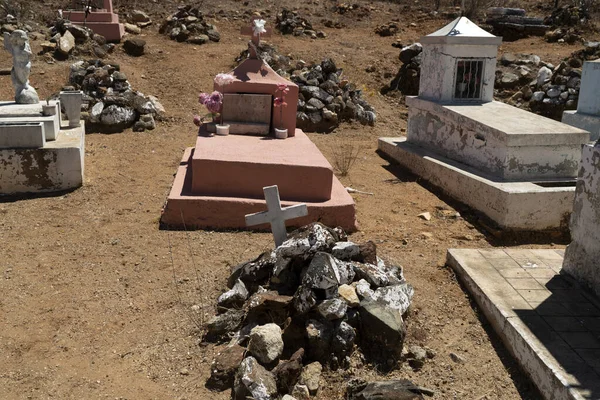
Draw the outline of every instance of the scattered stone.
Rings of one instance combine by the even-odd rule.
[[[144,54],[146,42],[144,40],[136,38],[126,39],[123,45],[123,49],[128,55],[136,57],[142,56]]]
[[[221,37],[216,27],[205,20],[204,15],[198,8],[187,5],[180,7],[176,13],[166,18],[159,28],[159,33],[168,36],[173,40],[180,42],[185,42],[200,45],[210,42],[219,42]]]
[[[413,369],[418,370],[422,368],[428,358],[427,353],[425,349],[419,346],[414,345],[409,347],[406,357],[410,365]]]
[[[360,247],[354,243],[350,242],[339,242],[334,245],[332,252],[332,256],[340,260],[349,261],[356,258],[360,253]]]
[[[330,346],[333,335],[333,326],[327,321],[322,322],[315,320],[309,320],[306,324],[306,334],[308,341],[308,347],[307,352],[309,359],[316,360],[326,360],[331,352]]]
[[[345,284],[338,287],[338,293],[342,299],[346,302],[349,307],[359,307],[360,301],[356,292],[356,289],[349,285]]]
[[[129,21],[140,26],[144,27],[149,25],[153,22],[152,21],[150,17],[147,13],[144,12],[139,10],[133,10],[129,15]]]
[[[348,305],[343,299],[339,298],[333,298],[335,299],[324,300],[317,308],[318,313],[324,318],[331,320],[335,320],[340,319],[344,317],[346,313]]]
[[[58,42],[57,51],[64,56],[68,56],[74,48],[75,46],[75,39],[73,35],[68,31],[66,31],[60,38]]]
[[[354,379],[349,382],[347,388],[346,399],[351,400],[413,400],[424,399],[423,394],[431,396],[435,393],[432,390],[419,387],[407,380],[393,380],[368,383],[358,379]]]
[[[457,363],[464,363],[466,360],[461,356],[456,353],[452,352],[449,355],[452,360]]]
[[[141,33],[141,28],[138,26],[133,24],[127,23],[125,23],[124,26],[126,32],[137,35]]]
[[[431,214],[429,212],[425,212],[418,215],[418,217],[427,221],[430,221],[431,219]]]
[[[272,372],[276,378],[278,389],[280,393],[287,393],[291,392],[295,384],[297,383],[303,368],[302,359],[304,355],[304,349],[301,348],[293,354],[289,360],[281,360]]]
[[[219,296],[217,302],[220,307],[231,308],[240,308],[248,298],[249,294],[243,282],[239,278],[233,288]]]
[[[219,390],[225,390],[232,387],[235,375],[244,357],[246,349],[236,344],[232,346],[224,346],[211,365],[211,376],[207,382],[207,386],[212,389]]]
[[[232,396],[234,400],[245,400],[250,397],[256,400],[276,400],[278,391],[276,381],[274,376],[262,366],[259,363],[254,357],[250,356],[242,361],[237,372],[235,379]]]
[[[384,24],[379,26],[375,28],[375,33],[383,37],[393,36],[399,31],[397,23],[391,22],[390,23]]]
[[[319,388],[319,384],[320,378],[322,371],[322,365],[318,362],[314,362],[305,366],[302,370],[298,383],[307,387],[311,396],[316,396]]]
[[[310,394],[308,389],[306,385],[304,385],[296,384],[293,389],[292,391],[292,395],[295,399],[300,400],[310,400]]]
[[[378,302],[366,302],[359,308],[361,328],[364,332],[369,332],[369,334],[361,337],[361,347],[368,349],[367,353],[374,357],[386,360],[390,358],[399,359],[401,355],[406,329],[401,315],[398,311],[390,309],[383,304]]]
[[[241,326],[244,316],[244,311],[232,309],[224,313],[214,317],[207,323],[207,340],[218,340],[230,332],[237,330]]]
[[[250,334],[250,339],[248,349],[262,364],[270,364],[277,360],[281,355],[283,351],[284,345],[282,338],[282,331],[278,325],[272,323],[253,328]]]

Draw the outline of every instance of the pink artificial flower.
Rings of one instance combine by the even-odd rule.
[[[288,105],[282,97],[276,97],[274,100],[274,106],[277,107],[281,107],[281,106],[285,107]]]
[[[220,92],[216,91],[214,91],[210,96],[210,101],[215,102],[221,103],[223,98],[223,96]]]
[[[205,105],[209,112],[214,113],[219,113],[221,108],[222,103],[219,101],[213,101],[213,99],[209,99],[205,104]]]
[[[215,75],[214,81],[217,85],[221,86],[225,86],[235,81],[235,77],[231,74],[222,73]]]
[[[202,122],[200,117],[196,115],[195,115],[193,119],[194,126],[195,125],[199,127],[200,126]]]
[[[282,92],[284,95],[288,93],[289,93],[289,89],[287,85],[285,84],[278,84],[277,86],[277,90]]]
[[[204,105],[209,98],[210,96],[206,93],[201,93],[199,96],[199,103]]]

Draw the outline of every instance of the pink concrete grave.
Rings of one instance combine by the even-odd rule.
[[[73,0],[72,4],[73,10],[67,10],[64,14],[66,18],[70,20],[73,24],[86,26],[91,29],[97,34],[104,36],[108,41],[117,42],[121,40],[125,32],[124,25],[119,22],[119,15],[113,12],[112,0],[94,0],[90,2],[90,9],[86,10],[88,3],[87,1]]]
[[[298,99],[298,87],[280,76],[261,60],[257,58],[256,49],[261,35],[253,35],[250,45],[250,58],[246,60],[231,73],[236,79],[222,88],[215,83],[215,89],[231,95],[246,95],[251,94],[271,96],[270,102],[261,101],[261,109],[252,111],[256,104],[244,104],[244,98],[223,97],[223,122],[231,126],[229,136],[216,136],[208,132],[212,124],[204,124],[200,128],[195,148],[186,149],[161,217],[162,227],[174,229],[185,228],[247,229],[245,215],[264,211],[266,206],[263,191],[264,187],[277,185],[282,206],[287,207],[303,203],[307,205],[308,215],[293,220],[290,227],[297,227],[318,221],[330,226],[340,226],[349,232],[356,231],[355,205],[352,198],[334,175],[331,165],[318,149],[302,131],[296,128],[296,111]],[[245,117],[252,121],[236,120],[227,120],[227,115],[234,115],[239,119],[253,113],[261,114],[270,136],[256,136],[256,118]],[[283,110],[274,106],[274,94],[281,83],[287,85],[289,91],[286,97],[287,106]],[[281,126],[288,130],[288,139],[274,139],[273,129]],[[227,114],[227,101],[233,98],[234,103],[236,112]],[[252,229],[269,230],[269,224],[261,224]]]

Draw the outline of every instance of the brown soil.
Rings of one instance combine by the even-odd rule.
[[[273,244],[269,234],[244,232],[174,232],[158,230],[159,215],[184,148],[194,144],[195,128],[190,120],[200,109],[196,94],[211,87],[214,74],[229,70],[233,60],[245,46],[247,39],[238,33],[243,21],[214,20],[222,35],[221,43],[198,46],[176,43],[157,34],[157,24],[144,31],[142,38],[148,41],[146,56],[132,59],[119,49],[110,60],[119,63],[135,89],[158,97],[170,115],[154,131],[142,133],[129,131],[114,135],[91,134],[86,136],[86,176],[83,188],[55,196],[0,199],[0,399],[50,398],[65,399],[103,398],[118,399],[228,399],[229,392],[211,393],[204,387],[216,347],[199,343],[201,323],[214,312],[215,299],[224,288],[230,265],[252,258]],[[274,36],[270,41],[297,60],[318,61],[325,56],[334,58],[350,80],[364,87],[367,99],[379,113],[376,128],[346,123],[330,135],[308,134],[333,163],[331,148],[343,142],[361,147],[359,158],[343,184],[375,195],[354,195],[361,230],[350,237],[355,241],[375,240],[381,256],[400,263],[417,291],[409,318],[407,344],[427,345],[438,354],[417,373],[406,367],[382,377],[373,366],[356,367],[346,373],[326,373],[318,399],[342,399],[346,380],[354,376],[375,379],[402,377],[436,390],[435,398],[503,399],[540,398],[444,262],[446,249],[460,247],[484,248],[499,245],[564,248],[565,242],[554,244],[549,236],[511,240],[497,240],[484,229],[474,213],[422,187],[417,179],[376,154],[377,137],[400,135],[406,128],[406,110],[397,99],[382,97],[377,90],[390,79],[383,77],[386,71],[393,74],[399,69],[398,50],[390,46],[397,38],[408,42],[443,25],[448,20],[416,17],[399,12],[401,4],[374,2],[370,19],[359,22],[356,28],[330,29],[321,27],[320,16],[339,18],[326,10],[334,3],[325,0],[311,2],[312,23],[329,34],[327,39],[313,41],[305,38]],[[35,60],[31,80],[43,98],[57,91],[67,81],[68,62],[47,63],[42,56]],[[578,47],[545,43],[539,39],[527,39],[503,45],[502,51],[532,52],[554,63]],[[397,37],[382,38],[372,33],[375,26],[398,16],[405,27]],[[227,0],[218,3],[225,9],[275,9],[272,1],[243,2]],[[0,98],[12,98],[10,78],[0,76]],[[0,69],[11,66],[6,52],[1,54]],[[464,363],[454,363],[449,356],[452,351],[466,359]],[[156,1],[148,9],[165,14],[175,8],[160,10]],[[417,215],[428,210],[434,216],[429,222]],[[366,65],[377,65],[377,73],[366,74]],[[457,209],[461,218],[448,218]],[[418,21],[416,27],[407,26],[413,20]]]

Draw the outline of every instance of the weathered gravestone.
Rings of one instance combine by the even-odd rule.
[[[71,189],[79,186],[83,183],[84,149],[84,125],[61,130],[61,115],[60,102],[56,101],[40,102],[34,88],[29,85],[29,77],[31,66],[29,59],[30,53],[27,36],[24,31],[14,31],[4,44],[13,57],[14,65],[12,72],[12,80],[15,87],[16,101],[0,101],[0,195],[35,192],[50,192]]]
[[[66,11],[63,15],[74,24],[86,26],[96,33],[105,37],[108,41],[117,42],[121,40],[125,32],[124,25],[119,22],[119,16],[113,10],[112,0],[95,0],[91,1],[85,0],[73,0],[72,5],[73,9]]]
[[[583,129],[590,132],[590,140],[594,141],[600,139],[600,59],[592,61],[588,61],[584,63],[577,110],[568,110],[563,113],[562,122],[575,127]]]

